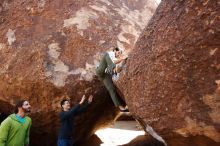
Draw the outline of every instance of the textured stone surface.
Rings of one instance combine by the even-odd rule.
[[[184,137],[199,136],[205,137],[216,143],[220,144],[220,96],[219,91],[220,67],[219,69],[220,61],[220,25],[219,21],[220,9],[220,2],[205,0],[200,2],[192,0],[184,1],[175,1],[165,0],[162,1],[153,17],[138,40],[133,51],[131,53],[125,69],[121,74],[120,80],[116,83],[122,95],[125,99],[132,114],[137,117],[143,120],[145,124],[151,125],[158,134],[165,138],[171,137],[177,133]],[[190,146],[190,143],[185,144]]]
[[[112,103],[103,87],[94,77],[94,70],[100,55],[112,46],[118,46],[127,51],[133,48],[134,44],[142,30],[154,12],[157,5],[154,0],[150,1],[140,0],[133,1],[129,0],[94,0],[82,0],[78,1],[68,0],[33,0],[29,1],[25,0],[4,0],[0,2],[0,101],[0,111],[9,114],[13,108],[17,96],[30,100],[32,107],[32,115],[33,123],[31,137],[32,146],[37,145],[50,146],[55,144],[58,124],[59,101],[67,95],[71,100],[72,104],[76,104],[80,99],[83,94],[92,94],[96,97],[93,105],[88,112],[78,118],[76,122],[78,137],[75,138],[79,141],[89,136],[98,128],[106,125],[114,119],[116,112]]]
[[[204,136],[199,136],[183,137],[179,135],[177,135],[170,138],[166,139],[166,142],[169,143],[169,146],[219,146],[219,143],[215,142],[211,139]],[[127,144],[123,145],[124,146],[164,146],[164,144],[147,135],[143,135],[145,136],[139,136]]]
[[[160,142],[159,142],[153,138],[147,135],[141,135],[143,136],[139,136],[134,139],[127,144],[123,145],[124,146],[164,146],[164,144]]]

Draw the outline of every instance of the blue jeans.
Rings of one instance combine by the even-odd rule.
[[[59,146],[73,146],[73,141],[70,139],[58,139],[57,144]]]

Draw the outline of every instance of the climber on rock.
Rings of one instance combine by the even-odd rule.
[[[90,103],[92,102],[93,98],[93,97],[91,94],[89,97],[87,103],[85,103],[86,99],[85,95],[84,94],[80,102],[74,106],[75,107],[70,108],[70,104],[69,100],[65,99],[62,100],[60,104],[62,109],[62,110],[59,116],[60,118],[61,126],[59,130],[57,145],[60,146],[72,146],[74,141],[74,139],[73,135],[74,129],[73,125],[74,119],[77,115],[85,111]]]
[[[127,110],[122,104],[120,101],[120,100],[117,95],[115,87],[112,80],[112,76],[118,73],[119,73],[120,69],[115,66],[120,63],[121,63],[127,59],[127,57],[122,56],[122,51],[117,47],[110,51],[105,53],[101,59],[99,66],[96,69],[96,74],[101,81],[103,82],[111,97],[115,106],[119,108],[122,111],[127,111]]]

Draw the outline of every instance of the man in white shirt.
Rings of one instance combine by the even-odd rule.
[[[99,65],[96,70],[96,73],[99,79],[103,82],[111,97],[115,106],[118,107],[122,111],[126,110],[125,109],[119,99],[117,95],[115,87],[112,80],[112,76],[115,72],[116,74],[116,64],[120,63],[121,62],[127,58],[120,58],[121,54],[121,50],[120,49],[116,47],[111,51],[105,53],[101,60]]]

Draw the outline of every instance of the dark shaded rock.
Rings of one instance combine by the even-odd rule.
[[[220,31],[219,19],[220,9],[219,2],[215,1],[175,1],[163,0],[159,6],[156,12],[136,43],[135,48],[131,53],[127,62],[125,70],[121,73],[120,80],[116,83],[127,103],[130,111],[133,115],[143,120],[145,124],[152,126],[157,133],[166,139],[168,137],[174,137],[175,134],[179,134],[184,137],[199,136],[204,136],[219,144],[220,142],[220,98],[219,89],[216,84],[220,78]]]
[[[215,142],[211,139],[207,137],[203,136],[199,136],[183,137],[180,135],[175,135],[175,136],[169,139],[166,139],[166,142],[169,143],[169,146],[211,146],[217,146],[220,144],[216,142]],[[145,135],[143,136],[139,136],[127,144],[123,145],[124,146],[164,146],[164,144],[149,136]]]
[[[99,146],[103,143],[100,138],[96,135],[95,134],[93,135],[86,141],[80,142],[74,145],[79,146]]]
[[[6,119],[8,115],[4,113],[0,113],[0,125],[2,121]]]
[[[117,121],[134,121],[135,120],[129,112],[120,112],[120,113],[117,118]]]

